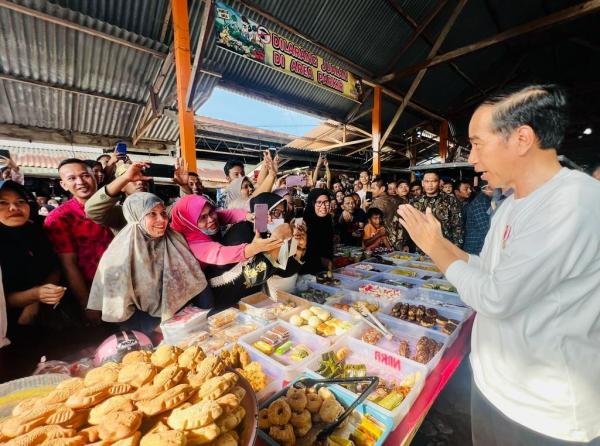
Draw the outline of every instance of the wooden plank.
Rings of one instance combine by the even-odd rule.
[[[172,13],[173,17],[174,41],[174,48],[177,88],[180,144],[182,158],[187,162],[189,171],[197,171],[196,158],[194,116],[192,111],[188,110],[186,104],[186,95],[188,90],[191,72],[190,49],[188,8],[187,0],[171,0]]]
[[[98,31],[88,27],[60,18],[17,4],[11,2],[7,0],[0,0],[0,7],[12,10],[21,14],[27,15],[46,22],[51,23],[99,38],[109,41],[113,43],[131,48],[137,51],[143,52],[160,59],[166,58],[167,54],[142,45],[131,42],[125,39],[120,38],[104,32]]]
[[[411,75],[423,69],[435,66],[458,58],[463,56],[525,34],[541,30],[571,20],[573,20],[600,10],[600,0],[591,0],[586,2],[576,5],[497,34],[489,38],[456,49],[434,57],[430,57],[425,61],[394,73],[388,75],[381,79],[387,81],[393,79],[397,79]]]
[[[381,169],[380,149],[382,145],[381,138],[381,104],[382,94],[381,87],[374,87],[373,100],[372,123],[372,137],[373,167],[372,166],[373,175],[380,175]]]
[[[200,26],[200,32],[194,58],[190,81],[186,96],[187,109],[193,109],[193,102],[195,97],[196,85],[196,80],[200,75],[206,44],[208,40],[208,36],[214,22],[213,7],[213,0],[204,0],[204,3]]]
[[[390,135],[412,97],[427,71],[427,67],[418,72],[400,106],[395,114],[384,135],[381,144],[383,145]],[[434,44],[427,58],[429,58],[436,54],[455,22],[468,0],[459,0],[450,17],[434,43]]]

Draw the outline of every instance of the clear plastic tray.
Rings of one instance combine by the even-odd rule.
[[[284,321],[277,321],[277,322],[257,330],[245,336],[241,337],[239,343],[248,349],[252,350],[266,360],[272,362],[282,370],[283,379],[289,381],[295,378],[299,370],[303,369],[308,361],[315,355],[319,355],[329,347],[329,343],[326,339],[298,328]],[[274,354],[270,356],[260,351],[251,345],[259,339],[265,332],[278,325],[282,326],[288,330],[290,335],[289,339],[294,345],[303,344],[307,346],[312,352],[312,353],[301,361],[295,362],[284,356],[279,356]]]
[[[423,270],[429,273],[443,275],[439,269],[435,264],[427,262],[415,261],[407,261],[400,265],[401,266],[408,268]],[[433,270],[428,268],[434,268]]]
[[[428,371],[426,367],[402,357],[393,355],[353,338],[347,338],[339,341],[331,350],[336,351],[344,347],[349,349],[351,353],[346,357],[345,362],[349,364],[362,364],[366,366],[368,376],[376,376],[388,382],[394,382],[398,384],[408,375],[415,373],[419,374],[412,389],[399,406],[390,411],[380,406],[376,402],[367,401],[366,404],[373,406],[392,419],[395,428],[408,412],[423,388]],[[308,371],[320,377],[317,371],[321,362],[321,356],[311,359],[307,366]],[[357,394],[346,388],[338,386],[356,398]]]
[[[361,295],[369,295],[377,297],[383,300],[381,301],[388,302],[399,299],[405,299],[412,300],[416,293],[416,289],[410,289],[403,287],[398,287],[371,281],[359,281],[346,288],[350,290],[358,292]],[[389,296],[379,296],[360,289],[363,287],[375,286],[390,290]],[[375,276],[373,280],[377,280],[381,276]]]
[[[358,301],[365,301],[371,303],[377,304],[379,308],[378,312],[389,314],[394,305],[399,300],[392,300],[388,301],[371,295],[358,293],[354,291],[346,290],[343,294],[339,294],[326,302],[327,307],[337,304],[345,304],[352,305]]]
[[[269,298],[265,293],[259,292],[243,298],[239,301],[239,310],[253,317],[266,321],[273,321],[282,315],[288,314],[297,308],[301,307],[305,308],[310,305],[306,300],[283,291],[278,290],[277,293],[278,301],[275,301]],[[277,306],[281,303],[287,301],[291,301],[297,306],[284,312],[277,311]]]
[[[464,308],[453,306],[443,306],[420,301],[418,299],[410,301],[402,300],[395,303],[406,303],[410,305],[423,305],[428,308],[433,308],[437,311],[439,315],[443,316],[448,319],[453,319],[459,321],[459,323],[453,333],[449,335],[445,334],[440,327],[436,324],[431,328],[426,329],[437,332],[445,336],[449,336],[448,346],[452,344],[458,335],[459,332],[462,327],[464,321],[472,314],[472,310],[468,308]],[[391,315],[391,309],[385,314],[387,316],[407,324],[421,327],[419,324],[412,322],[402,320]]]
[[[309,283],[307,287],[317,289],[327,292],[331,294],[331,298],[335,298],[335,297],[343,294],[344,290],[340,288],[334,287],[329,285],[325,285],[314,282]]]
[[[436,302],[442,304],[442,305],[447,304],[455,306],[469,308],[460,298],[458,293],[427,288],[422,285],[432,283],[438,284],[451,285],[448,281],[440,279],[432,279],[425,282],[418,288],[418,299],[427,302]]]
[[[426,271],[422,269],[410,268],[403,265],[397,265],[386,273],[391,274],[400,277],[404,277],[421,280],[422,282],[433,278],[438,278],[442,277],[442,273],[437,273]],[[415,277],[397,273],[399,270],[414,273]]]
[[[408,341],[410,347],[411,355],[416,351],[416,345],[419,339],[423,336],[433,339],[434,341],[444,344],[438,352],[427,364],[421,364],[409,358],[402,358],[412,363],[422,365],[426,367],[429,373],[439,362],[449,342],[449,337],[439,332],[416,325],[409,322],[405,322],[388,315],[378,314],[377,317],[387,328],[393,335],[393,339],[389,340],[383,337],[379,340],[377,344],[366,344],[386,351],[399,358],[399,345],[400,341],[404,340]],[[363,342],[360,337],[370,327],[364,329],[356,335],[351,336]]]
[[[339,278],[340,275],[347,279],[356,281],[357,280],[366,280],[380,273],[377,272],[363,271],[353,267],[357,264],[353,264],[333,271],[335,277]]]
[[[327,305],[322,305],[314,304],[313,306],[329,312],[333,318],[352,323],[352,327],[351,327],[343,333],[339,335],[324,336],[318,335],[327,340],[330,344],[334,344],[342,338],[346,337],[353,333],[360,330],[363,322],[354,320],[350,314]],[[282,318],[279,318],[295,326],[289,320],[294,316],[299,315],[304,310],[298,309]]]
[[[417,278],[388,273],[384,273],[368,281],[389,286],[395,286],[406,289],[413,292],[413,296],[417,294],[419,287],[424,281]],[[393,285],[384,281],[388,280],[400,282],[404,282],[412,286],[397,285]]]
[[[418,254],[412,253],[407,253],[400,251],[394,251],[394,252],[383,255],[382,254],[382,258],[394,262],[395,264],[399,264],[403,263],[407,261],[411,261],[413,260],[418,261],[420,257]]]
[[[376,274],[388,272],[391,269],[395,268],[395,265],[386,265],[377,263],[373,263],[368,261],[365,261],[358,263],[347,266],[346,268],[350,268],[371,273],[376,273]],[[361,267],[372,268],[370,269],[364,269]]]

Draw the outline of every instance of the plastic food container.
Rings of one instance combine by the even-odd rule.
[[[371,281],[359,281],[347,289],[355,291],[362,295],[368,295],[378,297],[384,301],[388,302],[400,299],[406,299],[411,300],[416,294],[416,289],[409,289],[405,287],[400,287],[388,285]],[[379,276],[375,276],[374,280],[378,280]]]
[[[326,292],[330,294],[330,298],[334,298],[338,296],[343,295],[344,292],[345,291],[337,287],[332,287],[334,286],[320,284],[315,282],[312,282],[308,284],[309,289],[310,288],[317,289]]]
[[[326,339],[298,328],[284,321],[278,321],[240,338],[239,343],[249,350],[253,350],[257,355],[262,356],[265,360],[273,362],[282,371],[283,379],[289,381],[295,378],[298,372],[303,369],[308,361],[315,355],[319,355],[329,347],[329,343]],[[289,339],[292,343],[294,347],[301,344],[309,348],[311,352],[307,357],[300,361],[294,361],[289,358],[289,352],[285,355],[267,355],[251,345],[260,340],[261,336],[271,329],[278,326],[285,328],[289,333]]]
[[[403,321],[387,315],[378,314],[377,317],[387,328],[393,335],[393,339],[389,340],[383,337],[375,344],[364,343],[381,350],[385,350],[395,356],[400,358],[399,349],[400,341],[405,340],[409,343],[410,351],[412,356],[416,350],[416,346],[419,339],[424,336],[443,344],[441,348],[427,364],[421,364],[409,358],[401,358],[413,364],[425,366],[429,373],[439,362],[449,342],[449,337],[437,331],[429,329],[407,322]],[[361,333],[351,336],[362,342],[362,334],[370,327],[363,329]]]
[[[408,261],[400,265],[407,268],[423,270],[429,273],[438,274],[442,277],[442,274],[438,267],[435,264],[426,262],[416,261]]]
[[[359,265],[357,264],[347,266],[333,271],[334,273],[334,277],[342,276],[345,278],[352,280],[366,280],[372,277],[377,274],[377,272],[365,271],[355,268],[355,265]]]
[[[458,321],[457,327],[452,334],[448,335],[443,332],[442,328],[435,324],[430,328],[423,327],[417,323],[403,320],[395,317],[391,315],[391,309],[385,315],[402,322],[408,324],[424,328],[425,329],[435,331],[445,336],[449,336],[448,346],[452,344],[458,335],[459,332],[462,327],[464,321],[472,314],[472,310],[468,308],[464,308],[453,306],[444,306],[427,303],[416,300],[411,301],[404,301],[396,302],[396,304],[401,303],[406,303],[410,305],[423,305],[428,308],[432,308],[436,310],[438,314],[448,319],[452,319]]]
[[[185,307],[178,312],[170,319],[160,324],[160,326],[165,342],[172,344],[176,344],[193,334],[201,330],[201,327],[206,326],[207,316],[210,310],[201,309],[191,305]]]
[[[283,291],[277,290],[278,301],[275,301],[269,298],[265,293],[259,292],[243,298],[239,302],[239,310],[254,317],[266,321],[272,321],[283,315],[287,314],[299,307],[308,307],[310,303],[303,299]],[[294,307],[282,311],[282,306],[288,302],[291,302]]]
[[[385,273],[370,280],[369,281],[388,286],[393,286],[407,289],[413,292],[413,296],[417,294],[419,286],[424,282],[417,278],[409,277],[395,274]]]
[[[404,263],[396,266],[388,271],[387,274],[395,275],[399,277],[403,277],[421,280],[421,282],[434,278],[438,278],[442,277],[442,274],[415,268],[406,267]]]
[[[345,268],[359,269],[357,270],[373,273],[383,273],[387,272],[392,269],[396,267],[393,265],[386,265],[377,263],[373,263],[368,261],[365,261],[351,265]]]
[[[451,283],[445,280],[439,279],[432,279],[422,283],[418,290],[418,299],[428,302],[431,301],[435,303],[446,304],[468,308],[466,304],[462,302],[458,293],[429,288],[427,286],[428,284],[437,285],[441,285],[451,287]]]
[[[354,320],[350,314],[344,311],[338,310],[328,305],[315,305],[303,310],[300,309],[279,319],[284,320],[292,325],[297,326],[291,322],[294,318],[301,317],[301,313],[304,311],[310,311],[311,308],[317,308],[329,312],[332,318],[345,322],[348,322],[350,326],[343,333],[326,336],[317,333],[319,336],[327,340],[330,344],[334,344],[340,339],[348,336],[352,333],[355,333],[361,329],[363,322]]]
[[[428,371],[426,367],[398,355],[394,355],[353,338],[341,339],[331,350],[336,351],[342,348],[347,348],[351,352],[345,359],[345,364],[365,364],[367,376],[376,376],[385,381],[400,384],[405,377],[413,373],[418,373],[415,383],[400,405],[390,411],[371,401],[364,401],[368,405],[374,407],[393,420],[393,426],[396,427],[408,412],[423,388]],[[320,356],[311,360],[307,365],[307,369],[316,375],[320,376],[317,372],[322,360]],[[358,395],[347,388],[336,384],[355,399]]]
[[[393,306],[398,300],[385,300],[371,295],[358,293],[358,292],[346,290],[345,293],[335,296],[326,303],[327,306],[342,311],[344,310],[335,307],[336,304],[353,306],[358,301],[367,302],[371,304],[375,304],[380,308],[376,311],[383,313],[388,314]]]
[[[369,405],[364,400],[354,409],[353,414],[348,417],[350,421],[343,430],[345,438],[349,437],[354,429],[354,424],[358,418],[367,416],[376,422],[380,426],[381,431],[373,446],[382,446],[390,433],[394,427],[392,419],[384,414],[382,410],[377,406]],[[333,393],[337,401],[346,409],[357,399],[356,395],[345,390],[336,384],[325,384],[324,386]],[[267,408],[275,400],[285,395],[292,384],[282,389],[260,405],[260,409]],[[279,446],[280,444],[268,435],[267,431],[258,430],[258,434],[264,442],[270,446]],[[308,378],[320,379],[317,374],[306,371],[293,380],[296,381]],[[307,444],[307,439],[297,439],[297,444]]]

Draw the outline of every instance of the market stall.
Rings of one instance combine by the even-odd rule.
[[[311,444],[323,430],[334,444],[378,445],[385,444],[409,444],[429,409],[467,353],[473,312],[462,304],[455,291],[426,257],[401,253],[384,253],[365,259],[356,251],[352,251],[353,262],[328,274],[299,281],[295,293],[275,291],[276,301],[262,292],[243,298],[238,306],[207,317],[207,310],[187,308],[160,326],[164,337],[157,349],[141,334],[112,336],[98,347],[94,358],[83,358],[71,365],[56,363],[40,370],[63,374],[39,375],[0,387],[0,410],[9,417],[0,422],[0,433],[11,445],[23,438],[63,436],[88,442],[109,439],[133,444],[160,441],[181,441],[182,434],[190,444],[252,444],[256,435],[267,444]],[[100,428],[99,420],[110,420],[109,428]],[[337,253],[344,257],[348,250],[342,247]]]

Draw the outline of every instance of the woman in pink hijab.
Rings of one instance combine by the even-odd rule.
[[[251,214],[242,209],[217,210],[214,204],[204,196],[192,195],[186,195],[176,202],[171,211],[172,222],[171,227],[182,234],[185,238],[192,252],[203,268],[207,265],[223,265],[240,262],[249,259],[259,253],[271,251],[281,246],[282,241],[271,238],[264,239],[257,237],[250,243],[244,243],[233,246],[225,246],[220,243],[220,230],[221,226],[237,223],[251,218]]]

